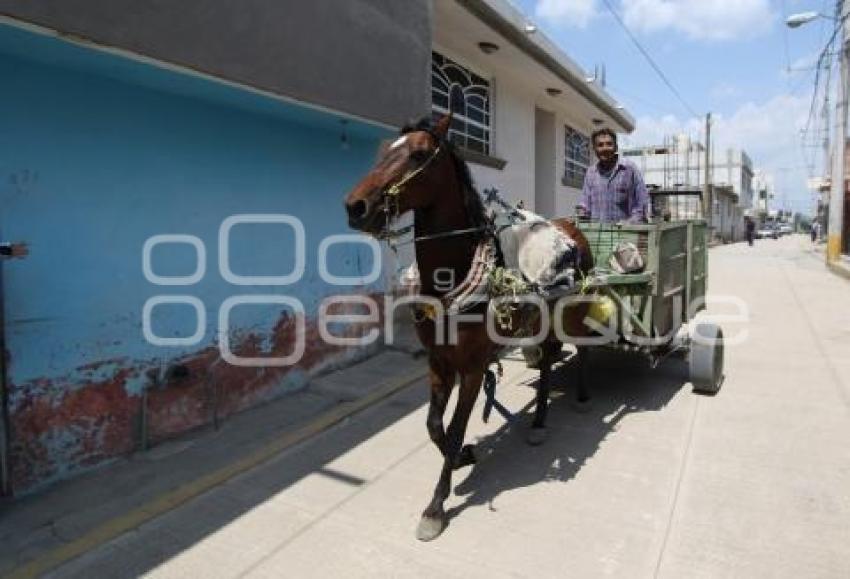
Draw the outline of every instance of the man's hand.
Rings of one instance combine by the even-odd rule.
[[[589,213],[586,207],[582,205],[575,205],[575,211],[576,217],[578,221],[585,221],[589,220]]]

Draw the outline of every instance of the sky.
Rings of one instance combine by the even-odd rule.
[[[820,116],[816,116],[805,143],[800,134],[808,119],[815,85],[814,63],[832,33],[834,22],[823,18],[792,30],[783,24],[788,15],[805,11],[834,12],[835,0],[607,0],[681,96],[682,102],[657,74],[607,8],[605,0],[511,0],[536,25],[584,69],[591,72],[597,64],[606,65],[606,90],[636,118],[636,132],[621,141],[625,146],[660,144],[666,135],[687,134],[704,142],[705,113],[712,112],[712,136],[717,152],[729,146],[746,150],[756,169],[762,170],[774,193],[773,208],[784,208],[811,213],[814,196],[807,188],[807,178],[822,174],[823,152]],[[823,101],[820,96],[815,100],[818,112]]]

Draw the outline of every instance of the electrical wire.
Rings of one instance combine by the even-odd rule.
[[[623,97],[636,100],[645,106],[652,108],[656,111],[666,113],[670,111],[666,108],[661,106],[656,102],[653,102],[630,92],[625,91],[620,88],[609,83],[605,88],[610,91]]]
[[[815,106],[817,101],[821,69],[825,59],[829,57],[834,41],[842,27],[847,15],[840,20],[836,22],[833,32],[826,45],[821,52],[818,58],[816,66],[815,86],[812,95],[812,99],[806,125],[803,131],[804,139],[811,127],[811,122],[815,113]]]
[[[608,10],[636,47],[645,58],[664,83],[692,117],[702,120],[702,116],[696,113],[692,107],[688,104],[666,75],[643,46],[641,44],[619,15],[614,9],[609,0],[601,0]]]

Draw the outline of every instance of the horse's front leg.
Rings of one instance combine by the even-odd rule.
[[[457,404],[445,438],[446,451],[440,477],[434,492],[433,498],[423,513],[417,531],[417,538],[424,541],[428,541],[437,537],[444,530],[446,522],[443,504],[450,494],[452,470],[461,464],[463,442],[469,418],[482,383],[484,373],[482,369],[472,372],[462,373]]]
[[[430,376],[431,388],[429,409],[426,423],[429,436],[445,458],[447,452],[446,435],[443,425],[443,417],[453,386],[455,375],[455,371],[433,357],[430,362]]]
[[[536,398],[535,411],[531,430],[528,432],[527,439],[528,444],[536,446],[542,444],[547,438],[546,420],[548,412],[550,391],[551,386],[553,357],[550,352],[547,344],[542,344],[543,354],[539,364],[540,373],[537,387]]]

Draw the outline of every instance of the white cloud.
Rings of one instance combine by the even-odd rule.
[[[819,58],[819,54],[812,53],[812,54],[805,56],[799,58],[790,64],[790,69],[809,69],[814,68]]]
[[[799,165],[800,138],[799,131],[805,124],[808,115],[810,102],[807,96],[780,95],[762,104],[746,103],[727,119],[719,116],[716,124],[717,130],[718,144],[722,146],[742,146],[765,162]]]
[[[572,26],[580,28],[585,28],[596,13],[596,0],[538,0],[535,10],[536,17],[542,20],[558,25]]]
[[[713,138],[718,148],[730,146],[747,150],[754,157],[776,157],[790,153],[793,157],[799,153],[799,131],[805,124],[809,110],[810,101],[808,96],[780,95],[760,104],[750,102],[742,105],[731,116],[714,115],[712,122]],[[674,115],[663,115],[659,117],[645,116],[638,118],[636,131],[627,138],[634,144],[658,144],[665,135],[684,133],[701,136],[704,130],[704,121],[699,119],[684,120]]]
[[[773,19],[773,14],[768,0],[622,0],[622,11],[625,22],[635,30],[646,33],[656,32],[668,29],[676,30],[693,39],[724,40],[757,36],[768,29]]]
[[[762,103],[745,103],[730,115],[714,115],[712,125],[713,149],[718,156],[728,147],[742,149],[750,156],[756,168],[761,168],[769,181],[776,183],[777,194],[787,193],[788,199],[798,209],[808,209],[811,197],[806,188],[807,171],[804,157],[811,155],[813,151],[802,152],[799,132],[805,125],[808,116],[810,101],[806,96],[780,95]],[[681,134],[686,134],[704,143],[704,120],[694,119],[685,120],[673,115],[663,115],[658,117],[645,116],[638,118],[636,132],[623,139],[623,147],[656,145],[663,143],[665,137]]]

